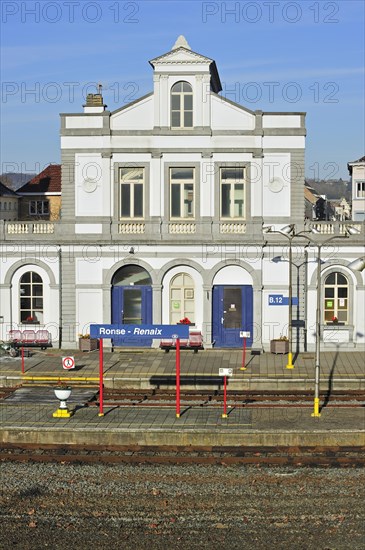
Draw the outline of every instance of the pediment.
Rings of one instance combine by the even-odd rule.
[[[184,47],[179,47],[179,48],[157,57],[148,62],[154,67],[157,65],[182,64],[200,64],[205,63],[210,65],[213,61],[213,60],[195,52]]]

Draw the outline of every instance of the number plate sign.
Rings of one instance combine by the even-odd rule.
[[[289,304],[289,298],[282,295],[269,295],[268,298],[268,305],[271,306],[288,306]],[[292,297],[292,305],[298,305],[298,298],[296,297]]]
[[[233,369],[231,368],[219,368],[219,376],[226,376],[230,377],[233,376]]]
[[[243,338],[250,338],[250,332],[248,331],[240,331],[240,337]]]

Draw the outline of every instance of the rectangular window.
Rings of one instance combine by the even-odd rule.
[[[245,219],[245,191],[244,168],[234,167],[220,168],[220,206],[221,204],[220,217],[223,219]]]
[[[125,219],[144,218],[144,169],[135,167],[127,168],[120,168],[120,217]]]
[[[357,181],[356,184],[356,198],[365,198],[365,181]]]
[[[29,202],[29,214],[33,216],[41,216],[48,215],[49,213],[49,201],[33,200]]]
[[[177,218],[182,219],[193,219],[195,215],[194,208],[194,168],[170,168],[170,215],[171,219]]]

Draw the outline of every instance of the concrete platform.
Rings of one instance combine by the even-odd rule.
[[[365,447],[365,407],[333,407],[330,402],[322,411],[320,419],[311,417],[312,405],[303,407],[253,408],[231,408],[227,419],[223,419],[220,408],[195,406],[182,409],[182,416],[177,420],[174,406],[147,408],[141,407],[105,408],[105,416],[99,417],[97,407],[84,407],[84,394],[69,406],[75,410],[71,418],[53,418],[52,414],[58,408],[58,401],[52,397],[51,385],[60,378],[69,380],[75,391],[83,384],[89,386],[83,390],[94,392],[98,382],[99,364],[98,352],[82,353],[75,351],[48,350],[35,352],[30,358],[25,358],[25,375],[21,374],[21,359],[0,358],[0,386],[23,385],[23,391],[27,390],[27,384],[42,383],[46,385],[40,399],[6,400],[0,401],[0,443],[113,445],[226,446],[314,446]],[[314,389],[314,354],[301,354],[295,360],[295,369],[286,369],[286,356],[268,354],[247,356],[247,370],[241,372],[242,354],[241,350],[204,350],[197,354],[187,351],[181,353],[182,387],[220,389],[223,381],[218,375],[220,367],[233,368],[233,376],[229,381],[228,389]],[[151,388],[175,388],[175,352],[166,354],[160,350],[124,350],[117,353],[104,353],[104,382],[106,387]],[[329,392],[334,389],[365,389],[364,354],[355,352],[326,352],[321,355],[321,390]],[[75,355],[77,369],[71,371],[62,370],[61,356]]]
[[[181,382],[183,387],[202,389],[217,389],[222,387],[222,380],[219,376],[219,367],[233,368],[233,377],[228,380],[229,389],[269,390],[284,389],[312,390],[314,386],[314,373],[315,357],[313,353],[300,354],[294,358],[294,369],[286,369],[287,356],[268,353],[257,355],[246,354],[246,370],[241,372],[242,360],[242,350],[203,350],[196,354],[191,351],[181,351]],[[76,383],[97,383],[99,372],[99,351],[84,353],[73,350],[52,350],[42,351],[36,350],[31,357],[24,359],[25,375],[21,374],[21,358],[0,357],[0,386],[12,386],[45,378],[51,380],[68,377]],[[166,353],[158,349],[139,350],[134,349],[104,354],[104,383],[107,388],[175,388],[175,352]],[[321,389],[365,389],[365,352],[342,352],[325,352],[321,354]],[[62,369],[62,357],[69,355],[75,356],[76,369],[68,371]]]
[[[155,408],[151,409],[139,407],[107,408],[103,417],[99,417],[97,408],[74,407],[74,415],[68,419],[56,419],[51,416],[57,406],[56,400],[53,406],[41,404],[13,404],[4,402],[0,403],[0,416],[1,420],[0,443],[62,444],[115,445],[148,445],[191,446],[195,445],[212,446],[315,446],[365,446],[365,408],[324,408],[320,418],[311,418],[311,407],[299,408],[252,409],[238,408],[230,410],[227,419],[222,419],[222,410],[196,407],[183,409],[180,418],[176,418],[174,407]]]

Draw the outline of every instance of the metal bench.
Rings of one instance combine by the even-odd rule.
[[[180,349],[192,349],[196,354],[200,349],[204,349],[203,345],[203,341],[201,331],[195,330],[189,330],[189,339],[180,339]],[[160,342],[160,348],[164,350],[166,353],[170,351],[170,349],[176,349],[176,339],[162,339]]]
[[[8,335],[9,341],[13,343],[14,347],[20,348],[21,347],[40,347],[41,349],[45,349],[52,346],[52,340],[50,332],[47,330],[43,329],[38,331],[30,330],[11,330]]]

